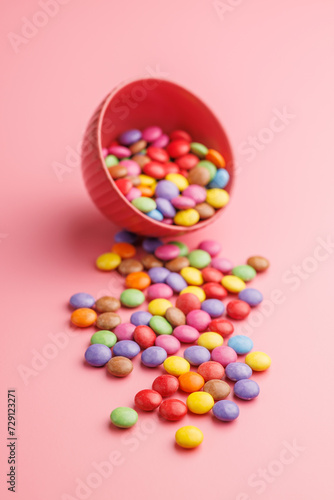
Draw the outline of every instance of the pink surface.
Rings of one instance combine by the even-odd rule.
[[[17,388],[17,499],[42,499],[183,498],[297,500],[332,499],[332,427],[333,330],[332,279],[334,266],[332,137],[333,133],[333,2],[312,0],[232,2],[191,1],[153,2],[63,1],[55,15],[48,17],[44,26],[25,34],[31,38],[13,39],[20,34],[26,18],[43,24],[38,1],[8,3],[1,17],[3,86],[1,95],[2,123],[1,216],[0,237],[2,297],[1,428],[1,498],[12,498],[3,479],[8,470],[6,445],[7,388]],[[85,127],[96,106],[114,86],[126,78],[166,77],[196,93],[217,113],[231,141],[239,169],[231,202],[218,223],[184,240],[193,245],[205,237],[218,237],[223,246],[223,255],[240,264],[252,253],[268,255],[273,265],[268,273],[256,281],[268,301],[247,328],[257,348],[270,353],[273,363],[268,373],[256,375],[262,389],[257,401],[242,404],[239,420],[226,426],[207,416],[187,416],[183,423],[199,425],[206,438],[199,449],[189,452],[174,448],[173,435],[179,424],[160,422],[156,415],[143,415],[132,435],[109,426],[109,413],[115,406],[131,404],[135,392],[150,385],[156,371],[139,368],[126,380],[111,380],[103,370],[84,367],[82,359],[92,331],[81,331],[70,336],[68,298],[74,292],[87,291],[97,296],[122,285],[94,268],[95,257],[109,248],[116,228],[95,209],[82,182],[78,152]],[[54,358],[39,363],[25,384],[18,370],[32,368],[37,352]],[[97,463],[113,461],[113,470],[106,468],[96,474]],[[91,489],[75,491],[80,481],[91,485]],[[60,332],[63,342],[62,348],[52,349]]]

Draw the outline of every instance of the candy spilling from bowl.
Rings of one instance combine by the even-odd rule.
[[[96,299],[88,293],[76,293],[70,299],[70,304],[74,310],[71,316],[71,323],[81,328],[95,325],[98,329],[90,339],[90,344],[85,353],[85,359],[88,364],[95,367],[106,366],[108,373],[117,378],[128,377],[133,370],[133,359],[140,354],[142,365],[149,368],[163,367],[165,373],[155,378],[150,389],[143,389],[134,396],[134,408],[120,407],[113,409],[110,418],[115,427],[128,428],[136,424],[138,417],[137,411],[158,411],[161,418],[170,421],[180,421],[188,412],[199,415],[211,413],[216,419],[223,422],[235,420],[239,415],[239,405],[234,401],[227,399],[233,390],[234,396],[240,400],[249,401],[256,398],[260,391],[259,385],[252,376],[269,368],[272,360],[265,352],[253,351],[253,341],[245,335],[233,334],[238,325],[263,301],[261,291],[247,285],[260,273],[269,267],[268,259],[259,256],[249,257],[248,263],[235,266],[227,259],[220,256],[221,246],[217,241],[206,240],[190,251],[186,244],[178,240],[164,242],[156,238],[141,239],[135,234],[120,230],[110,251],[99,256],[96,261],[97,268],[104,272],[116,272],[124,278],[124,288],[119,297],[105,296]],[[203,440],[203,434],[197,427],[185,426],[177,430],[175,438],[178,445],[185,448],[196,448]],[[124,322],[118,313],[122,306],[129,309],[137,309],[132,314],[129,322]],[[178,390],[188,395],[186,402],[174,397]],[[146,310],[137,310],[146,300],[148,304]],[[181,344],[187,344],[184,352],[180,354]]]
[[[109,173],[119,190],[133,206],[148,217],[168,225],[193,226],[201,220],[209,219],[219,210],[228,204],[229,198],[228,192],[224,188],[229,184],[230,176],[226,168],[225,160],[221,153],[193,140],[189,133],[183,130],[175,130],[167,135],[159,126],[149,126],[143,130],[133,129],[125,131],[107,148],[103,149],[106,165]]]

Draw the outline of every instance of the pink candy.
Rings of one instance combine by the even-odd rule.
[[[215,257],[216,255],[220,253],[221,249],[221,245],[219,242],[212,240],[206,240],[201,242],[198,248],[205,251],[209,253],[211,257]]]
[[[187,325],[188,325],[194,328],[200,332],[201,332],[207,329],[211,321],[211,317],[210,316],[206,311],[200,310],[194,310],[190,312],[189,312],[186,317]]]
[[[157,284],[150,285],[147,289],[147,299],[151,300],[159,298],[170,299],[173,295],[173,290],[171,287],[164,283],[155,283]]]
[[[180,252],[180,248],[178,246],[171,244],[165,244],[167,245],[162,245],[155,250],[155,256],[159,259],[166,261],[171,260],[179,256]]]
[[[207,192],[205,188],[201,186],[193,184],[189,186],[183,191],[183,195],[187,197],[192,198],[195,202],[197,204],[201,203],[206,201]]]
[[[187,343],[192,343],[196,341],[199,337],[199,331],[192,327],[193,326],[185,325],[180,325],[182,326],[178,326],[174,329],[173,334],[180,342]]]
[[[140,166],[135,161],[126,159],[120,161],[119,164],[120,165],[124,166],[127,170],[127,174],[130,176],[137,176],[141,174],[142,173],[141,170]]]
[[[179,350],[181,346],[180,342],[177,338],[172,335],[159,335],[155,340],[155,345],[161,347],[166,351],[168,355],[172,355],[177,353]]]
[[[136,327],[131,323],[124,323],[116,326],[114,330],[114,332],[117,337],[118,341],[125,340],[133,340],[133,337],[134,331]]]
[[[142,196],[142,194],[140,190],[138,188],[132,187],[126,196],[127,199],[131,202],[133,200]]]
[[[152,142],[157,140],[162,134],[163,132],[161,128],[157,126],[150,126],[148,127],[142,131],[142,139],[148,142]],[[161,147],[163,146],[159,146],[157,147]]]
[[[167,134],[162,134],[159,138],[154,141],[153,140],[152,146],[161,148],[165,148],[168,144],[169,142],[169,138]]]
[[[230,273],[234,266],[232,262],[225,258],[221,257],[217,257],[211,260],[211,267],[217,269],[223,273],[226,274]]]
[[[184,196],[179,196],[172,199],[171,202],[174,207],[178,209],[186,209],[195,207],[196,203],[192,198]]]
[[[224,367],[226,367],[229,363],[236,362],[237,360],[237,353],[231,347],[227,346],[220,346],[213,349],[211,354],[211,358],[212,360],[220,363]]]
[[[115,155],[118,158],[125,158],[131,156],[131,150],[126,147],[118,145],[114,145],[109,148],[109,154]]]

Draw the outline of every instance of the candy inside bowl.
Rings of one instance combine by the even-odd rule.
[[[194,216],[194,211],[200,212],[199,203],[193,207],[187,206],[190,197],[183,195],[184,184],[178,188],[179,194],[171,200],[176,211],[176,215],[158,220],[151,218],[157,215],[156,193],[161,193],[164,200],[164,189],[156,188],[161,181],[166,182],[174,174],[185,176],[183,181],[193,186],[198,184],[198,166],[210,170],[210,182],[205,186],[211,206],[217,205],[226,206],[233,181],[233,157],[228,139],[220,123],[208,107],[194,95],[182,87],[166,80],[149,78],[135,81],[122,85],[112,91],[98,108],[88,124],[84,139],[82,153],[82,167],[84,180],[89,193],[95,204],[108,219],[129,231],[148,236],[174,236],[199,229],[215,221],[224,210],[216,206],[209,218],[189,220],[184,218],[184,213]],[[153,171],[140,164],[142,179],[148,182],[147,177],[154,179],[153,197],[149,196],[141,184],[131,187],[143,189],[144,194],[128,200],[124,186],[128,181],[135,182],[135,176],[120,174],[119,166],[129,165],[135,155],[148,157],[147,152],[156,139],[147,132],[152,127],[171,137],[165,147],[157,149],[167,152],[169,157],[166,162],[150,160],[159,168],[155,178],[147,173]],[[148,137],[144,150],[129,156],[127,150],[131,149],[131,133],[134,129]],[[202,164],[190,169],[178,167],[178,159],[187,155],[198,155],[198,160]],[[174,131],[182,131],[190,136],[188,152],[181,155],[175,151],[175,142],[182,146],[186,140]],[[215,175],[220,169],[229,181],[223,189],[215,190]],[[203,157],[203,151],[195,149],[197,142],[211,152]],[[159,169],[160,162],[169,174],[162,178]],[[214,152],[223,155],[224,166],[220,163]],[[165,210],[165,202],[160,201],[161,210]],[[216,171],[212,172],[212,167],[216,162]],[[216,204],[216,194],[220,198]],[[123,144],[118,140],[123,137]],[[134,137],[138,143],[139,136]],[[139,158],[138,164],[143,163]]]

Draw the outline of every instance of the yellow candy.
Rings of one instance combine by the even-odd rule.
[[[185,359],[179,356],[170,356],[165,360],[163,364],[164,368],[167,372],[168,373],[175,376],[179,376],[185,373],[190,371],[190,366],[189,362]]]
[[[271,359],[266,353],[258,351],[255,351],[248,354],[245,359],[245,363],[253,369],[251,370],[258,371],[264,371],[270,367],[271,363]]]
[[[224,207],[229,201],[229,195],[227,191],[223,189],[215,188],[211,189],[208,189],[207,192],[206,202],[210,205],[216,209]]]
[[[198,428],[194,426],[184,426],[177,430],[175,437],[176,443],[180,446],[184,448],[190,449],[199,446],[202,442],[204,437],[202,431]]]
[[[165,315],[167,309],[173,306],[171,302],[169,300],[161,298],[159,298],[151,301],[148,305],[148,310],[152,315],[163,316]]]
[[[221,282],[221,283],[225,289],[232,293],[238,293],[243,290],[246,286],[245,282],[238,277],[237,276],[233,276],[227,275],[228,276],[224,276]]]
[[[190,226],[194,225],[199,221],[200,217],[200,216],[197,210],[190,208],[191,209],[181,210],[176,214],[174,218],[174,222],[176,225],[185,226]]]
[[[204,414],[210,411],[214,405],[214,399],[211,394],[203,391],[197,391],[199,392],[194,392],[189,395],[186,402],[188,408],[192,413],[199,414]]]
[[[148,176],[144,174],[140,174],[139,177],[140,180],[142,185],[149,186],[153,186],[156,184],[156,180],[152,177]]]
[[[199,269],[192,267],[184,267],[180,272],[181,275],[189,285],[202,285],[203,283],[203,279],[201,271]]]
[[[188,181],[183,175],[175,173],[171,173],[166,176],[166,180],[168,180],[176,185],[181,192],[186,189],[189,185],[189,183]]]
[[[222,345],[224,341],[223,337],[219,334],[215,332],[205,332],[200,335],[197,341],[198,345],[205,347],[209,350],[211,350]]]
[[[180,295],[187,293],[191,293],[197,296],[202,303],[206,298],[206,295],[203,289],[202,289],[197,286],[188,286],[180,292]]]
[[[105,271],[109,271],[117,268],[118,266],[121,262],[121,258],[118,254],[111,252],[107,253],[105,253],[99,256],[96,261],[96,265],[98,269]]]

